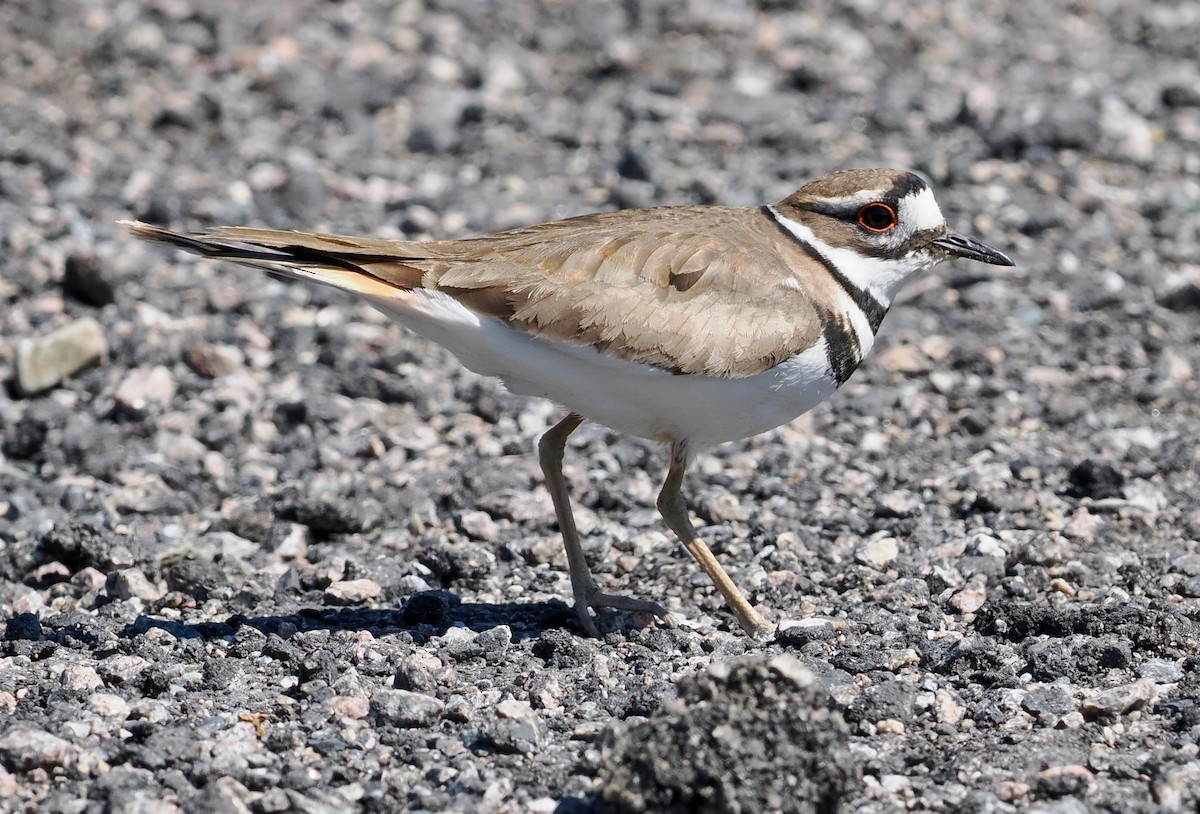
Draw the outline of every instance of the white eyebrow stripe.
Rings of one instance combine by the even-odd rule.
[[[932,190],[926,187],[915,193],[911,193],[900,199],[898,217],[902,229],[909,235],[919,232],[937,230],[945,227],[945,220],[935,199]]]
[[[866,204],[882,200],[887,195],[888,189],[862,190],[848,196],[827,198],[822,204],[836,210],[857,208]]]

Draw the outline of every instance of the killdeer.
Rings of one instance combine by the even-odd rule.
[[[621,432],[667,444],[670,465],[656,505],[663,519],[720,590],[742,628],[756,636],[772,628],[741,593],[694,528],[681,489],[686,469],[699,448],[758,434],[794,419],[835,393],[870,351],[881,322],[906,278],[953,257],[1011,266],[1010,258],[978,241],[950,231],[928,185],[915,174],[889,169],[843,170],[816,179],[776,204],[756,207],[680,206],[592,214],[466,240],[415,242],[236,227],[189,235],[138,222],[126,223],[137,237],[337,288],[360,296],[410,329],[444,346],[473,372],[498,377],[515,393],[552,399],[569,412],[539,440],[540,461],[563,538],[577,614],[584,631],[598,636],[595,614],[604,608],[653,614],[672,625],[670,614],[657,603],[600,592],[585,561],[562,470],[565,443],[586,417]]]

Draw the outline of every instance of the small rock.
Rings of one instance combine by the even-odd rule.
[[[1110,97],[1103,99],[1099,120],[1103,134],[1113,142],[1119,156],[1142,162],[1149,161],[1154,154],[1156,144],[1160,139],[1160,133],[1146,119],[1139,115],[1118,98]]]
[[[899,554],[898,541],[893,537],[885,536],[872,539],[859,549],[856,555],[856,560],[860,563],[880,570],[897,559]]]
[[[487,512],[479,511],[469,511],[462,514],[458,522],[459,528],[473,539],[486,542],[495,542],[499,535],[499,528],[496,522]]]
[[[1089,497],[1095,500],[1107,498],[1121,497],[1125,478],[1119,469],[1111,462],[1103,459],[1093,458],[1082,461],[1072,468],[1068,476],[1070,487],[1067,493],[1073,497]]]
[[[44,447],[49,427],[47,423],[32,415],[26,414],[15,425],[5,429],[0,447],[0,451],[11,460],[27,460],[31,459],[40,453]]]
[[[972,582],[951,596],[949,602],[951,607],[963,614],[976,612],[985,604],[987,597],[985,584],[978,582]]]
[[[811,669],[795,656],[789,653],[783,653],[773,657],[768,661],[767,666],[781,676],[792,682],[796,687],[807,688],[813,685],[815,681],[815,676]]]
[[[1158,299],[1160,304],[1169,309],[1183,312],[1200,310],[1200,267],[1194,267],[1168,277],[1165,290],[1160,293]]]
[[[932,369],[932,361],[919,349],[911,345],[901,344],[889,348],[877,357],[876,362],[885,369],[907,374],[914,374],[925,373]]]
[[[896,719],[882,719],[876,723],[876,731],[883,734],[904,734],[906,727],[902,722]]]
[[[96,670],[89,665],[80,665],[74,664],[65,667],[59,679],[62,686],[66,689],[79,691],[96,689],[103,686],[103,682]]]
[[[223,814],[251,814],[251,809],[248,802],[251,796],[250,791],[234,778],[227,776],[220,776],[208,783],[200,794],[188,801],[192,810],[199,811],[221,812]],[[322,810],[309,808],[309,810]]]
[[[461,626],[451,626],[440,636],[440,643],[445,653],[456,661],[461,662],[482,656],[484,651],[477,641],[478,635],[474,630]]]
[[[1021,700],[1022,709],[1046,723],[1055,722],[1066,714],[1075,710],[1076,706],[1068,690],[1061,686],[1054,684],[1044,684],[1042,685],[1030,685],[1026,694]]]
[[[364,578],[360,579],[339,581],[330,584],[324,591],[324,599],[327,604],[344,605],[353,605],[365,603],[378,598],[382,592],[381,586],[373,580]]]
[[[170,371],[164,366],[159,365],[151,368],[135,368],[129,371],[118,387],[115,396],[116,403],[130,414],[139,416],[144,415],[153,407],[168,404],[175,394],[176,384]]]
[[[362,719],[367,717],[370,707],[369,701],[361,696],[351,696],[339,695],[330,699],[328,703],[329,712],[333,715],[354,719]]]
[[[369,531],[381,525],[384,519],[382,507],[372,500],[353,500],[330,495],[317,495],[285,499],[276,508],[276,519],[292,521],[302,524],[319,534],[353,534]]]
[[[939,721],[953,726],[959,726],[966,714],[966,709],[957,699],[953,693],[945,689],[938,689],[935,694],[935,709]]]
[[[512,754],[527,754],[535,751],[539,748],[542,738],[542,724],[538,715],[527,702],[518,701],[514,699],[507,699],[498,703],[495,709],[496,716],[484,729],[484,737],[501,752]]]
[[[1177,663],[1164,659],[1154,658],[1142,663],[1138,668],[1138,674],[1143,678],[1152,679],[1158,684],[1168,684],[1177,682],[1182,680],[1184,676],[1184,671]]]
[[[444,714],[448,720],[458,723],[468,723],[474,718],[475,710],[467,699],[461,695],[451,695],[447,701]]]
[[[130,708],[127,702],[119,696],[111,693],[94,693],[88,700],[89,706],[100,715],[107,718],[126,719],[130,713]]]
[[[101,307],[115,302],[115,294],[113,286],[103,276],[101,263],[94,257],[89,255],[71,255],[66,259],[63,282],[63,290],[65,295],[87,305]]]
[[[1045,797],[1059,798],[1080,793],[1093,782],[1094,776],[1088,768],[1082,765],[1052,766],[1044,770],[1037,775],[1034,786],[1037,792]]]
[[[445,704],[440,700],[432,696],[412,691],[380,688],[375,691],[370,702],[370,707],[375,716],[385,722],[394,726],[404,728],[418,728],[432,725],[442,714]]]
[[[998,540],[990,535],[985,533],[976,533],[968,540],[966,551],[979,556],[989,556],[1002,559],[1006,557],[1007,553]]]
[[[45,602],[40,591],[22,586],[13,586],[8,603],[11,613],[15,616],[20,616],[26,614],[36,614],[45,607]]]
[[[1067,537],[1079,542],[1086,543],[1093,541],[1099,521],[1096,515],[1091,514],[1086,507],[1081,507],[1074,517],[1063,527],[1062,532]]]
[[[1131,684],[1100,692],[1085,700],[1079,706],[1079,711],[1087,718],[1114,718],[1145,706],[1152,702],[1157,696],[1158,691],[1155,681],[1151,678],[1143,678]]]
[[[141,680],[146,670],[151,666],[149,661],[139,656],[125,655],[116,655],[103,660],[97,665],[98,671],[106,683],[120,685]]]
[[[43,637],[43,630],[38,616],[31,612],[20,613],[8,620],[5,629],[5,641],[40,641]]]
[[[1086,722],[1082,714],[1079,710],[1074,710],[1065,714],[1056,724],[1056,728],[1070,730],[1078,730],[1083,728]]]
[[[875,511],[876,516],[886,518],[902,518],[915,516],[919,514],[923,506],[923,502],[919,496],[909,491],[903,490],[897,490],[889,493],[881,497],[878,502]]]
[[[0,740],[0,762],[13,771],[24,772],[39,768],[49,770],[57,768],[67,768],[73,765],[78,755],[78,749],[69,742],[42,730],[26,726],[16,726],[8,731]]]
[[[502,658],[510,646],[513,638],[512,631],[508,625],[498,625],[478,634],[474,642],[474,646],[480,649],[487,660],[496,660]]]
[[[273,523],[267,533],[263,541],[265,547],[271,550],[278,559],[287,561],[304,559],[308,553],[309,534],[308,527],[295,523]]]
[[[205,379],[215,379],[228,375],[243,366],[244,356],[238,348],[226,345],[214,345],[198,343],[190,343],[183,348],[182,359],[192,371]]]
[[[412,653],[402,657],[397,664],[393,679],[394,688],[420,692],[430,693],[436,689],[437,683],[435,673],[444,667],[442,661],[435,655],[422,650],[418,650]]]
[[[1200,761],[1193,760],[1178,766],[1171,767],[1161,771],[1154,780],[1153,791],[1156,802],[1161,806],[1160,811],[1181,811],[1194,810],[1198,799],[1198,790],[1200,790]]]
[[[427,590],[415,594],[406,601],[400,611],[400,622],[406,627],[424,624],[436,626],[446,625],[452,607],[459,602],[457,597],[444,591],[434,590]]]
[[[733,493],[725,490],[708,490],[697,497],[695,511],[707,524],[721,524],[733,522],[745,522],[749,517],[748,510]]]
[[[18,345],[16,357],[16,384],[21,394],[30,395],[49,389],[80,370],[104,358],[108,352],[108,346],[101,326],[95,319],[83,318],[63,327],[43,337],[21,340]]]
[[[1027,795],[1030,789],[1029,785],[1020,781],[1006,780],[1000,783],[997,789],[996,796],[1003,802],[1011,803]]]
[[[152,602],[162,598],[163,592],[149,580],[139,568],[128,568],[110,573],[106,581],[106,591],[110,597],[120,600],[127,600],[135,597],[147,602]]]
[[[0,799],[6,799],[13,800],[18,793],[19,787],[16,780],[7,769],[0,765]]]

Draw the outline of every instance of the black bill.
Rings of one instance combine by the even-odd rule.
[[[999,251],[975,239],[956,233],[951,232],[938,239],[932,240],[933,244],[943,249],[951,256],[975,260],[995,265],[1006,266],[1015,266],[1014,262],[1007,256]]]

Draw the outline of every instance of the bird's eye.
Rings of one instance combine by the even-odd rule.
[[[885,233],[893,229],[897,224],[897,216],[894,210],[887,204],[876,202],[864,206],[857,212],[857,222],[866,230],[876,233]]]

